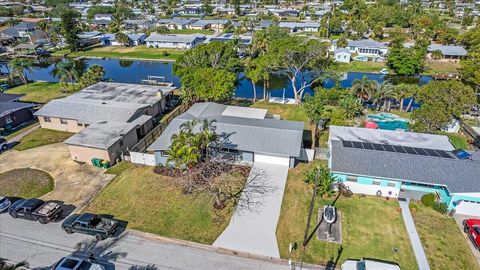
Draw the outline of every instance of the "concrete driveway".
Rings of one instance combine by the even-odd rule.
[[[463,223],[462,225],[463,220],[472,218],[474,219],[478,219],[479,217],[474,216],[470,216],[458,214],[456,214],[455,213],[454,218],[462,234],[467,242],[468,245],[478,264],[479,266],[480,264],[480,251],[476,249],[470,238],[468,236],[463,230],[464,228]]]
[[[229,225],[213,244],[213,246],[236,250],[249,253],[262,255],[276,258],[280,257],[275,233],[280,213],[286,181],[288,174],[288,167],[285,166],[261,163],[254,163],[249,177],[250,179],[255,175],[261,174],[262,176],[260,181],[264,181],[267,186],[271,187],[270,192],[261,197],[255,199],[263,202],[255,209],[250,210],[237,208],[235,213],[231,220]]]
[[[6,171],[19,168],[35,168],[49,173],[54,179],[55,186],[53,191],[43,196],[42,199],[49,200],[58,200],[71,205],[75,206],[78,210],[88,203],[114,176],[103,174],[104,170],[85,164],[78,163],[72,160],[67,146],[61,143],[53,144],[21,151],[13,150],[8,151],[0,155],[0,172]]]

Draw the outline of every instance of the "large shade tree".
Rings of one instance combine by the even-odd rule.
[[[80,24],[80,17],[81,17],[80,13],[75,10],[71,9],[67,9],[60,14],[61,21],[60,25],[61,27],[61,31],[64,37],[69,49],[72,51],[78,51],[80,43],[80,39],[78,35],[81,31]]]

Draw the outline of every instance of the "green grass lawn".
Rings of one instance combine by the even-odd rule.
[[[100,57],[124,59],[138,59],[171,60],[175,60],[185,52],[182,50],[163,48],[149,48],[144,45],[131,47],[119,46],[94,46],[82,51],[70,53],[67,55],[70,57],[79,57],[83,56],[88,57]],[[56,52],[63,54],[64,50],[60,52]]]
[[[308,129],[308,118],[302,106],[293,105],[289,104],[271,103],[266,101],[259,101],[255,102],[240,100],[234,100],[229,104],[239,106],[246,106],[250,107],[257,108],[267,109],[270,114],[280,115],[281,119],[296,121],[301,121],[305,123]]]
[[[447,135],[450,141],[456,149],[462,149],[467,150],[470,148],[467,140],[466,137],[460,134],[454,133],[444,133],[442,134]]]
[[[20,127],[18,127],[12,132],[5,136],[4,137],[8,140],[9,140],[22,133],[28,130],[32,127],[32,125],[36,124],[38,122],[35,120],[33,120],[29,122]]]
[[[6,91],[6,93],[15,94],[22,94],[26,95],[21,98],[21,101],[29,102],[42,103],[46,103],[51,100],[60,98],[65,97],[73,93],[72,88],[65,89],[61,87],[60,83],[44,82],[35,82],[27,85],[23,85],[12,88]],[[75,90],[79,90],[78,85]]]
[[[436,60],[432,60],[430,59],[425,61],[426,69],[424,73],[424,74],[429,75],[437,74],[441,74],[458,73],[460,68],[460,66],[459,62],[448,62]]]
[[[73,133],[61,131],[52,130],[48,129],[40,128],[28,134],[20,140],[20,143],[13,148],[20,151],[21,151],[41,146],[56,143],[62,142],[68,138],[73,135]]]
[[[369,62],[359,61],[353,61],[349,63],[338,63],[339,69],[344,72],[369,72],[376,73],[380,72],[381,69],[386,67],[385,63],[381,62],[373,62],[367,61]]]
[[[439,213],[430,208],[425,207],[420,203],[416,203],[418,210],[413,210],[413,215],[416,228],[418,232],[431,269],[441,270],[456,269],[467,269],[471,270],[480,269],[467,244],[465,239],[453,218],[447,216]]]
[[[310,241],[303,256],[301,249],[311,196],[312,188],[303,182],[304,174],[310,165],[300,164],[289,172],[281,213],[276,233],[281,257],[286,258],[292,258],[298,261],[304,260],[309,263],[326,264],[330,261],[335,261],[339,254],[339,247],[343,248],[336,266],[339,267],[347,259],[358,259],[367,257],[397,262],[402,269],[417,269],[416,261],[397,201],[374,197],[360,197],[355,195],[351,198],[339,198],[335,205],[342,215],[342,230],[343,240],[342,245],[317,240],[315,235]],[[329,198],[324,200],[319,199],[316,203],[315,214],[324,203],[329,203],[335,198]],[[296,242],[300,247],[290,255],[288,248],[290,242]],[[317,215],[314,215],[312,228],[316,226]],[[398,252],[394,252],[394,248],[398,248]]]
[[[16,169],[0,173],[0,186],[2,187],[0,190],[0,195],[5,196],[10,196],[26,198],[30,198],[39,197],[53,190],[54,186],[54,182],[52,176],[44,171],[33,169],[26,169]]]
[[[176,179],[170,178],[155,174],[151,166],[142,166],[124,162],[109,169],[107,173],[118,174],[109,184],[92,202],[85,211],[113,215],[119,219],[128,221],[128,228],[170,237],[208,244],[212,244],[229,223],[233,208],[229,207],[222,210],[213,210],[212,200],[200,194],[196,195],[192,194],[187,195],[182,193],[181,187],[174,183]]]

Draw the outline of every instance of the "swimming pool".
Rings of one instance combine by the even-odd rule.
[[[380,113],[378,114],[371,114],[367,115],[367,121],[376,123],[377,124],[379,129],[392,130],[402,129],[403,130],[408,130],[408,120],[389,113]]]

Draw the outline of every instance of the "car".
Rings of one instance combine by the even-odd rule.
[[[4,212],[6,210],[10,207],[11,203],[9,199],[0,196],[0,213]]]
[[[341,267],[342,270],[400,270],[399,264],[379,260],[369,259],[363,259],[361,260],[348,260],[343,263]]]
[[[116,230],[118,225],[118,221],[113,219],[102,217],[100,215],[89,213],[85,213],[83,214],[75,214],[68,217],[65,220],[62,224],[62,228],[66,233],[70,234],[76,232],[95,236],[98,241],[102,240],[107,238],[113,236]]]
[[[104,266],[103,266],[99,264],[74,257],[64,257],[51,267],[51,270],[105,270]]]
[[[0,149],[3,150],[7,150],[8,148],[7,140],[3,137],[0,137]]]
[[[20,218],[34,221],[38,221],[42,224],[45,224],[54,221],[60,214],[63,211],[60,204],[53,202],[45,202],[42,200],[34,198],[30,199],[22,199],[15,202],[7,209],[11,217],[16,218]]]
[[[474,245],[479,251],[480,249],[480,220],[478,219],[468,219],[463,221],[464,228],[464,232],[467,234]]]

